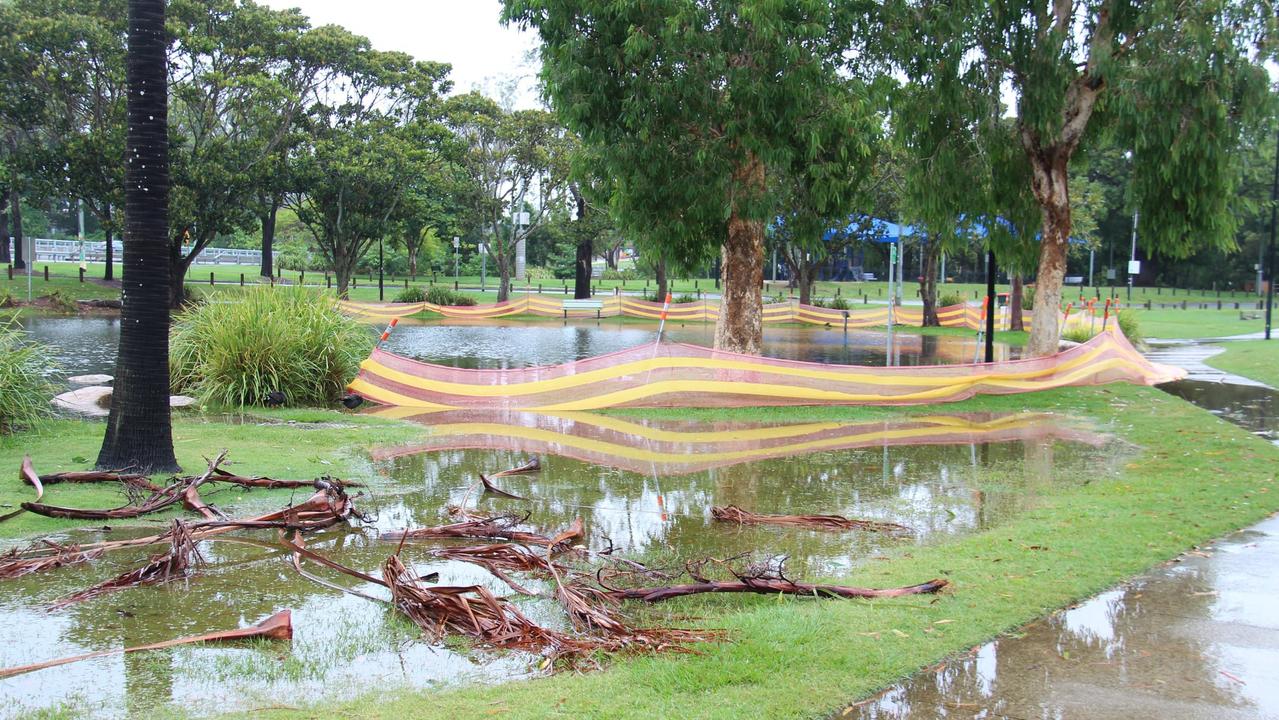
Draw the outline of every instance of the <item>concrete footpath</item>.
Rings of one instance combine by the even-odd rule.
[[[990,642],[963,656],[926,671],[870,700],[834,712],[834,717],[871,719],[988,718],[1075,720],[1109,720],[1149,718],[1186,720],[1279,718],[1279,515],[1230,535],[1074,607],[1031,623],[1013,636]]]

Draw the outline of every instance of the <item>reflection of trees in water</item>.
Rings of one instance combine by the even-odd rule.
[[[1139,581],[1103,594],[1078,607],[1022,627],[1020,637],[998,640],[963,658],[947,662],[941,670],[924,672],[849,716],[866,720],[898,718],[983,717],[1008,713],[1017,716],[1065,717],[1092,702],[1083,688],[1093,686],[1135,693],[1134,700],[1146,693],[1173,702],[1205,703],[1251,709],[1242,692],[1222,681],[1218,671],[1218,651],[1211,640],[1187,628],[1182,618],[1212,618],[1213,595],[1204,593],[1214,585],[1214,573],[1204,564],[1192,569],[1182,565],[1174,575],[1164,570],[1156,578]]]

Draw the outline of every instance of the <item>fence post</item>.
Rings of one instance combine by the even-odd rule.
[[[210,286],[214,286],[215,284],[215,275],[213,271],[210,271],[209,276],[209,280]]]
[[[1148,299],[1147,298],[1145,305],[1145,309],[1147,310],[1151,310],[1152,308],[1152,301]]]
[[[44,279],[47,283],[49,280],[49,267],[46,265],[43,270],[44,278]]]
[[[13,272],[14,269],[12,265],[8,265],[7,268],[8,279],[13,280],[14,273]]]
[[[245,283],[245,278],[244,273],[240,273],[239,282],[240,286],[243,287]]]
[[[331,278],[329,274],[325,271],[325,283],[326,289],[331,289]]]
[[[459,282],[456,280],[455,279],[454,288],[455,292],[458,291],[459,291]]]
[[[304,284],[305,271],[304,270],[299,272],[299,278],[298,283],[300,286]]]
[[[85,268],[81,267],[78,272],[79,278],[79,283],[84,283],[85,273]]]
[[[409,279],[405,277],[404,282],[404,286],[405,290],[409,290]]]

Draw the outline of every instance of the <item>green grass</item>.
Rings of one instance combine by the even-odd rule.
[[[366,478],[370,472],[362,450],[375,444],[396,444],[420,436],[421,427],[394,421],[330,411],[309,409],[305,410],[257,410],[242,421],[178,414],[174,421],[174,441],[177,457],[186,474],[198,474],[206,468],[205,458],[211,458],[224,449],[230,450],[225,468],[249,475],[266,475],[283,479],[311,479],[325,474],[346,478]],[[35,467],[40,474],[90,469],[101,445],[105,423],[58,419],[48,421],[38,430],[0,438],[0,467],[6,480],[0,483],[0,515],[34,496],[31,488],[15,480],[24,454],[31,456]],[[101,508],[121,505],[126,501],[117,489],[102,485],[54,485],[47,488],[45,503],[85,508]],[[0,524],[0,538],[22,537],[83,526],[84,522],[52,519],[26,513]],[[252,497],[265,509],[273,509],[291,500],[294,490],[252,490]]]
[[[1262,340],[1250,341],[1235,341],[1221,344],[1225,351],[1206,360],[1206,364],[1216,368],[1261,382],[1274,387],[1279,387],[1279,340],[1273,339],[1269,341]]]
[[[1263,320],[1240,320],[1240,310],[1181,310],[1177,309],[1147,310],[1134,308],[1142,333],[1148,338],[1175,339],[1187,339],[1229,336],[1256,332],[1263,329]]]
[[[272,709],[253,716],[283,718],[329,716],[356,718],[505,717],[643,718],[685,716],[706,718],[809,717],[827,714],[925,666],[1109,586],[1196,545],[1257,520],[1279,508],[1275,478],[1279,449],[1186,403],[1146,387],[1069,388],[1030,396],[987,398],[945,406],[946,412],[1039,410],[1091,417],[1139,449],[1118,478],[1087,479],[1074,486],[1043,488],[1036,505],[1006,524],[938,546],[904,548],[839,580],[866,585],[897,585],[939,576],[950,579],[954,588],[940,596],[877,601],[834,602],[789,598],[712,598],[677,602],[660,609],[673,622],[723,628],[732,642],[705,647],[695,656],[668,655],[622,660],[605,672],[557,675],[548,679],[436,691],[386,690],[300,709]],[[769,420],[862,419],[934,412],[939,408],[771,408],[739,410],[658,410],[626,412],[633,416]]]

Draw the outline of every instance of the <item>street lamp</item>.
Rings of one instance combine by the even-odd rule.
[[[1134,209],[1133,221],[1131,239],[1130,259],[1128,269],[1128,283],[1127,300],[1131,304],[1132,296],[1132,291],[1135,275],[1140,273],[1140,264],[1135,258],[1137,237],[1137,229],[1139,218],[1139,211]],[[1132,151],[1125,151],[1124,156],[1130,163],[1134,157]]]
[[[460,239],[458,236],[454,236],[452,240],[452,245],[455,251],[455,284],[459,278],[459,257]]]

